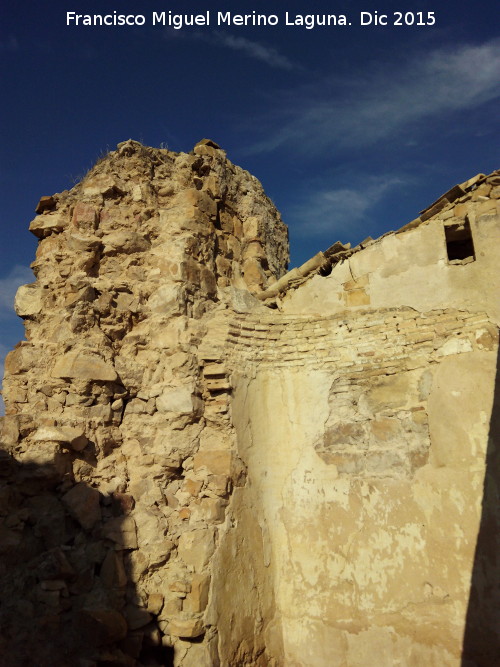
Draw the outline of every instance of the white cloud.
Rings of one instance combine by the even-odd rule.
[[[0,318],[15,316],[13,305],[16,292],[19,286],[24,284],[34,282],[34,277],[32,271],[27,267],[20,265],[15,265],[6,277],[0,279]]]
[[[321,153],[338,147],[349,148],[366,146],[395,135],[402,136],[408,127],[417,125],[434,118],[443,118],[457,112],[473,108],[500,96],[500,38],[480,45],[464,45],[439,49],[411,57],[404,62],[392,62],[370,67],[362,73],[353,72],[349,79],[332,76],[289,92],[281,101],[281,111],[269,120],[278,124],[279,129],[253,147],[252,152],[268,151],[283,145],[290,144],[303,153]]]
[[[291,217],[299,222],[293,228],[299,236],[318,236],[326,233],[333,243],[337,239],[345,242],[359,233],[367,220],[369,212],[390,193],[396,188],[401,188],[406,181],[401,178],[390,175],[368,178],[364,181],[359,180],[347,187],[317,190],[308,193],[307,197],[290,211]]]
[[[287,70],[301,69],[294,63],[274,48],[266,46],[261,43],[239,36],[236,36],[219,31],[215,31],[209,35],[203,36],[208,41],[214,44],[242,52],[249,57],[262,61],[272,67]]]
[[[239,36],[232,35],[222,31],[214,31],[206,33],[201,31],[189,32],[167,28],[163,33],[165,39],[172,40],[192,40],[201,41],[216,47],[226,48],[240,52],[249,57],[262,62],[273,68],[291,71],[293,70],[297,71],[305,69],[300,65],[292,61],[286,56],[274,48],[252,40]]]

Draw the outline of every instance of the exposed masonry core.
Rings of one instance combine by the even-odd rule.
[[[0,659],[3,667],[94,667],[331,667],[500,665],[498,536],[500,532],[497,362],[500,282],[500,174],[479,175],[451,189],[402,229],[352,247],[339,241],[288,273],[288,235],[280,216],[254,177],[232,164],[214,141],[202,140],[189,154],[153,149],[129,140],[101,160],[73,190],[42,198],[29,229],[40,239],[33,268],[37,280],[19,289],[14,306],[25,322],[26,338],[6,357],[4,387],[6,416],[0,420]]]
[[[451,224],[444,227],[445,232],[448,260],[451,262],[458,260],[462,264],[464,260],[475,261],[474,245],[469,220],[465,219],[461,224]]]

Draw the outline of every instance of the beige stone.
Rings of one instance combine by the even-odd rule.
[[[191,414],[195,408],[196,403],[192,386],[182,386],[180,387],[174,387],[166,389],[156,400],[156,405],[159,412],[164,413]]]
[[[32,346],[23,345],[8,353],[5,358],[5,372],[14,375],[26,372],[32,368],[36,358],[36,352]]]
[[[181,617],[170,620],[167,627],[169,634],[180,637],[193,638],[201,636],[204,632],[204,626],[201,618],[189,618],[191,617],[184,618]]]
[[[30,469],[35,477],[48,478],[60,477],[68,473],[71,468],[70,462],[67,456],[61,450],[59,443],[53,442],[32,442],[26,450],[19,455],[19,459],[22,465]]]
[[[22,285],[17,291],[14,304],[15,312],[21,317],[31,317],[37,315],[41,311],[43,306],[42,291],[37,286],[35,282],[34,284]]]
[[[185,599],[182,607],[183,611],[195,613],[203,612],[207,606],[210,581],[210,575],[194,574],[191,580],[191,589]]]
[[[150,246],[149,242],[143,237],[136,233],[128,231],[116,231],[105,235],[101,238],[104,245],[103,254],[118,253],[129,253],[142,252],[148,249]]]
[[[211,473],[215,475],[231,475],[232,471],[233,454],[231,451],[221,450],[203,450],[196,454],[194,458],[194,469],[206,468]]]
[[[29,224],[29,231],[39,238],[43,238],[52,233],[58,233],[64,230],[68,226],[68,222],[63,215],[56,213],[46,213],[38,216]]]
[[[148,597],[147,609],[151,614],[157,615],[160,613],[164,603],[164,598],[162,594],[158,593],[151,593]]]
[[[59,442],[68,446],[75,451],[81,451],[87,446],[88,441],[82,429],[80,428],[64,426],[65,427],[44,426],[37,430],[33,437],[33,441],[50,441]]]
[[[76,485],[62,497],[63,502],[71,513],[85,529],[89,530],[101,519],[100,500],[100,496],[98,491],[82,483]]]
[[[107,362],[97,355],[87,352],[74,350],[64,355],[57,360],[52,370],[51,377],[62,378],[72,378],[86,380],[115,381],[118,377],[111,363]]]
[[[102,527],[102,535],[115,543],[117,549],[137,549],[137,529],[134,518],[128,516],[118,517],[108,520]]]
[[[208,563],[215,549],[215,534],[213,528],[203,528],[189,531],[182,534],[179,540],[178,549],[178,553],[182,560],[188,565],[193,567],[196,572],[201,572]]]

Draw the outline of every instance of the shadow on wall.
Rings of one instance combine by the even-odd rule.
[[[162,645],[154,614],[145,609],[128,577],[130,536],[126,520],[132,498],[116,492],[105,496],[85,483],[75,483],[67,469],[55,459],[53,464],[19,463],[0,441],[0,664],[4,667],[129,667],[166,667],[173,664],[173,649]],[[8,417],[0,420],[0,428],[9,428]]]
[[[488,442],[481,518],[472,573],[471,584],[463,646],[462,667],[497,667],[500,663],[500,356],[498,356],[493,406]]]

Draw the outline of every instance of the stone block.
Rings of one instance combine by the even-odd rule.
[[[164,596],[159,593],[150,593],[148,597],[147,610],[152,614],[157,615],[161,612],[164,602]]]
[[[437,350],[436,354],[439,356],[445,356],[459,354],[472,351],[472,345],[469,339],[456,338],[452,338],[447,341]]]
[[[59,444],[54,442],[32,442],[26,451],[19,455],[19,459],[23,466],[23,475],[29,478],[48,479],[60,479],[71,470],[71,464],[68,454],[62,452]]]
[[[89,252],[97,250],[103,245],[97,236],[91,235],[84,235],[77,232],[74,232],[68,235],[67,240],[68,248],[76,252]]]
[[[186,386],[174,387],[164,390],[162,394],[156,398],[156,402],[157,410],[161,413],[189,414],[193,412],[195,408],[195,402],[193,392],[193,385]]]
[[[127,254],[147,251],[150,248],[150,244],[148,240],[139,234],[131,231],[118,230],[105,235],[101,238],[104,245],[103,252],[105,255],[122,253]]]
[[[106,588],[123,588],[127,583],[127,577],[120,552],[113,550],[109,550],[101,566],[100,574],[100,578]]]
[[[231,261],[226,258],[222,256],[218,256],[216,259],[216,263],[217,273],[220,276],[231,276],[231,265],[232,267]]]
[[[367,391],[364,397],[368,409],[374,413],[387,409],[403,408],[407,404],[410,394],[412,377],[410,373],[404,373],[396,375],[388,376],[374,382],[373,386]]]
[[[215,535],[214,528],[205,528],[193,530],[183,533],[179,539],[178,550],[179,557],[188,565],[193,567],[196,572],[201,572],[208,564],[215,549]]]
[[[475,337],[476,343],[479,349],[488,351],[493,350],[496,345],[498,345],[499,333],[497,328],[491,327],[479,329],[475,333]]]
[[[70,513],[80,524],[84,529],[89,530],[101,519],[100,500],[100,493],[95,489],[82,482],[76,485],[62,497],[62,501]]]
[[[51,441],[60,443],[75,451],[81,451],[87,446],[88,441],[82,428],[63,426],[45,426],[38,429],[32,438],[36,442]]]
[[[190,519],[192,524],[198,521],[203,521],[210,524],[215,523],[220,523],[224,521],[225,513],[225,502],[220,498],[205,498],[195,500],[190,507],[191,512]]]
[[[35,283],[23,285],[18,288],[15,298],[14,305],[15,312],[18,316],[27,318],[32,317],[38,314],[42,311],[43,303],[43,290]]]
[[[230,476],[232,472],[233,452],[226,450],[204,450],[197,453],[194,457],[194,471],[198,470],[201,468],[206,468],[212,475],[223,475]]]
[[[243,233],[246,238],[258,238],[260,234],[261,225],[261,221],[259,217],[251,216],[246,218],[243,222]]]
[[[68,222],[66,217],[58,213],[49,213],[47,214],[39,215],[33,219],[29,226],[29,231],[31,232],[40,239],[44,238],[53,233],[58,233],[63,231],[68,226]]]
[[[189,478],[186,478],[183,485],[183,489],[191,496],[197,496],[201,490],[203,486],[203,481]]]
[[[112,541],[116,544],[116,549],[137,549],[137,531],[136,524],[133,518],[129,516],[125,516],[123,517],[116,517],[108,520],[102,527],[102,536]]]
[[[192,576],[191,585],[191,589],[183,602],[182,611],[196,613],[203,612],[208,604],[208,598],[210,583],[210,576],[206,574],[196,574]]]
[[[207,489],[213,493],[219,496],[224,497],[228,494],[230,487],[230,481],[228,475],[209,475],[207,478]]]
[[[148,300],[148,306],[152,313],[165,315],[184,314],[186,301],[185,296],[185,289],[182,284],[172,283],[160,287],[152,293]]]
[[[400,433],[400,421],[394,418],[379,417],[370,423],[371,432],[376,440],[384,441],[384,442],[392,439]]]
[[[42,196],[39,201],[36,207],[35,211],[37,214],[41,214],[45,212],[45,211],[49,211],[55,208],[56,204],[56,199],[52,196]]]
[[[69,352],[57,359],[51,373],[52,377],[104,381],[114,381],[119,378],[111,362],[106,361],[97,355],[86,351],[80,351],[74,350]]]
[[[244,247],[243,251],[242,256],[244,260],[254,258],[261,260],[265,257],[265,251],[262,242],[258,237],[254,239],[250,239]]]
[[[78,202],[73,209],[72,220],[72,226],[81,232],[89,234],[93,233],[97,227],[98,223],[98,214],[96,208],[88,203]]]
[[[205,631],[202,619],[198,617],[191,617],[188,616],[184,617],[177,617],[169,621],[167,626],[169,634],[179,637],[192,638],[200,637]]]
[[[251,257],[243,262],[242,271],[245,282],[249,287],[255,287],[260,288],[264,286],[267,281],[265,273],[259,260]]]
[[[211,146],[207,145],[198,145],[194,147],[193,151],[196,155],[203,156],[212,157],[216,157],[219,151]]]
[[[200,277],[200,286],[203,291],[209,296],[214,296],[217,291],[217,285],[215,276],[213,272],[209,269],[205,267],[202,267]]]
[[[26,372],[35,366],[40,357],[38,351],[33,346],[27,345],[21,345],[8,353],[5,358],[4,366],[6,374],[17,375]]]

